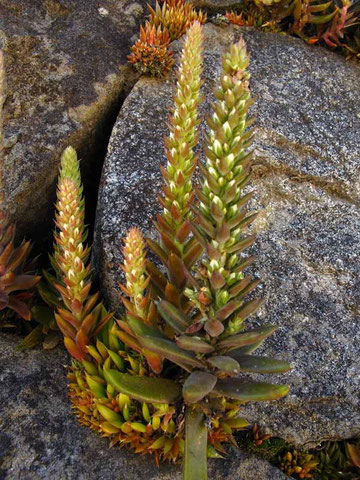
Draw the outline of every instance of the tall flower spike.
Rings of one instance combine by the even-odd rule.
[[[89,255],[89,248],[82,245],[86,237],[86,232],[84,224],[84,203],[79,165],[76,153],[72,147],[67,147],[63,153],[58,184],[55,223],[57,228],[54,234],[55,242],[53,263],[61,280],[54,285],[61,295],[65,308],[60,307],[55,315],[57,323],[64,336],[64,343],[70,354],[78,360],[84,360],[87,356],[87,348],[91,335],[96,335],[110,318],[112,314],[106,315],[103,319],[101,313],[101,305],[96,306],[98,293],[88,296],[91,288],[90,273],[90,265],[86,265]]]
[[[123,268],[126,279],[126,286],[120,285],[123,291],[130,299],[133,309],[134,314],[138,315],[142,320],[146,321],[146,312],[147,300],[145,294],[145,290],[149,282],[149,278],[146,274],[145,269],[145,244],[140,230],[136,228],[129,229],[129,231],[124,241],[124,247],[122,251],[124,259]]]
[[[200,205],[196,211],[198,224],[193,230],[206,249],[207,255],[203,261],[205,286],[203,293],[211,300],[209,307],[205,307],[209,320],[204,329],[212,336],[218,336],[224,329],[223,321],[227,319],[226,334],[232,335],[241,331],[243,319],[258,308],[262,304],[260,300],[251,301],[241,309],[243,296],[257,286],[258,281],[252,282],[249,276],[244,280],[243,269],[250,263],[238,255],[255,241],[253,236],[244,236],[244,229],[256,218],[256,214],[247,216],[243,207],[249,199],[250,195],[243,195],[242,190],[250,178],[249,169],[252,153],[248,149],[252,141],[252,131],[245,131],[251,122],[247,118],[248,109],[252,103],[249,87],[249,74],[246,70],[249,62],[243,39],[238,44],[232,45],[230,51],[223,58],[223,73],[221,79],[221,86],[215,93],[217,101],[213,106],[213,115],[207,119],[210,131],[207,137],[205,147],[206,165],[202,167],[203,176],[202,189],[199,193]]]
[[[197,128],[199,123],[198,112],[198,107],[201,100],[200,93],[202,66],[202,43],[203,39],[202,28],[199,22],[195,22],[189,29],[185,38],[179,67],[177,73],[177,83],[175,97],[175,106],[170,116],[169,135],[165,140],[166,152],[168,161],[166,169],[162,168],[164,183],[163,189],[164,195],[158,198],[164,210],[162,214],[157,216],[157,221],[155,225],[160,235],[161,244],[148,240],[149,246],[159,258],[168,270],[168,281],[153,264],[148,263],[148,270],[156,286],[160,290],[159,295],[164,296],[175,305],[181,305],[182,291],[186,284],[184,268],[188,269],[192,266],[202,253],[202,248],[194,237],[189,238],[190,232],[191,205],[194,197],[192,178],[197,162],[197,156],[194,151],[199,138]]]

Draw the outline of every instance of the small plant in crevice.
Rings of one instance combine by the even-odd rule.
[[[289,477],[295,474],[298,479],[314,478],[314,474],[316,470],[318,465],[318,461],[313,454],[309,453],[304,453],[296,450],[292,450],[287,452],[280,460],[280,467]]]
[[[129,62],[142,74],[159,77],[167,75],[174,63],[172,50],[169,46],[170,42],[181,37],[195,21],[205,24],[206,16],[202,11],[197,12],[192,5],[184,0],[164,0],[161,6],[157,1],[154,9],[148,4],[149,14],[149,19],[144,26],[140,26],[140,38],[131,48],[131,53],[128,57]]]
[[[348,0],[342,0],[340,4],[331,0],[327,2],[315,0],[245,0],[239,12],[226,12],[228,22],[242,26],[254,26],[270,32],[285,32],[299,37],[311,44],[320,43],[331,48],[336,48],[342,50],[348,58],[360,58],[360,40],[359,36],[360,14],[360,8],[358,4]]]
[[[270,324],[247,329],[245,321],[263,304],[261,299],[245,299],[260,283],[243,272],[255,259],[243,253],[255,240],[246,230],[256,217],[244,208],[252,195],[242,192],[250,180],[251,146],[253,135],[248,111],[252,103],[249,87],[248,58],[243,40],[231,47],[222,58],[222,72],[212,108],[213,113],[207,117],[208,132],[204,147],[206,162],[199,164],[201,177],[200,186],[195,190],[192,179],[198,160],[195,148],[199,139],[199,107],[202,66],[202,26],[195,21],[187,31],[179,64],[174,106],[169,119],[169,134],[165,140],[167,165],[161,168],[164,184],[159,200],[163,209],[154,222],[158,235],[157,239],[147,239],[147,244],[160,261],[156,264],[147,260],[145,242],[138,228],[132,228],[125,237],[123,247],[125,283],[121,284],[125,313],[115,320],[98,301],[98,294],[91,294],[89,251],[84,245],[84,204],[76,154],[71,147],[64,152],[59,179],[56,223],[54,263],[60,274],[54,285],[61,295],[64,306],[57,309],[56,320],[64,336],[65,345],[73,359],[69,372],[69,393],[74,411],[80,422],[110,439],[111,445],[129,445],[137,453],[152,453],[157,461],[183,459],[184,480],[203,480],[207,478],[207,457],[219,457],[225,453],[225,442],[236,443],[233,434],[247,426],[248,422],[239,415],[244,402],[275,400],[287,394],[289,387],[250,380],[249,373],[281,373],[290,370],[289,362],[252,354],[277,327]]]
[[[267,435],[262,433],[262,428],[255,424],[252,428],[237,434],[236,439],[239,447],[248,452],[256,455],[266,460],[283,471],[291,478],[297,479],[308,478],[315,480],[356,480],[360,479],[360,441],[355,439],[348,441],[328,441],[321,444],[316,448],[304,450],[300,448],[295,448],[284,440],[280,438]]]
[[[156,27],[148,22],[147,21],[144,27],[140,26],[140,38],[131,48],[131,53],[128,57],[129,62],[142,74],[146,74],[157,77],[165,76],[170,70],[174,63],[173,54],[171,50],[168,47],[170,41],[168,32],[160,26]]]

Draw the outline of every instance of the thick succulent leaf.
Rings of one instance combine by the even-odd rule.
[[[267,357],[247,355],[238,355],[232,351],[229,355],[233,358],[238,362],[241,371],[255,373],[281,373],[286,372],[292,369],[291,365],[287,362],[282,360],[274,359]]]
[[[186,412],[185,425],[185,447],[183,463],[183,480],[207,480],[207,440],[208,434],[205,422],[205,417],[202,412],[188,407]]]
[[[347,452],[351,461],[353,465],[359,468],[360,468],[360,448],[353,444],[347,443],[346,442],[346,446]]]
[[[203,248],[201,244],[197,241],[189,249],[185,252],[184,259],[184,263],[187,268],[190,269],[194,264],[201,256],[203,252]]]
[[[273,325],[264,325],[264,326],[256,328],[252,330],[245,332],[241,334],[231,336],[226,338],[218,343],[218,347],[219,349],[228,351],[236,348],[255,343],[266,338],[279,328]]]
[[[129,324],[132,330],[135,334],[137,336],[149,336],[153,337],[166,338],[157,328],[147,325],[140,319],[137,317],[133,317],[135,316],[128,315],[127,318]]]
[[[185,286],[186,282],[185,269],[184,264],[180,257],[174,253],[170,253],[169,255],[167,267],[168,267],[168,272],[170,281],[177,289],[182,290]]]
[[[116,391],[127,395],[142,402],[153,403],[166,403],[171,404],[176,402],[181,396],[181,386],[177,382],[167,379],[153,377],[139,376],[135,376],[128,374],[119,372],[111,369],[104,371],[105,380],[114,387]]]
[[[195,355],[191,352],[185,350],[177,346],[175,342],[168,340],[157,338],[143,336],[145,337],[139,337],[139,340],[144,347],[177,364],[183,366],[184,364],[189,365],[194,367],[203,368],[203,364],[195,358]]]
[[[158,289],[162,292],[163,292],[166,286],[167,281],[166,278],[162,272],[151,262],[147,260],[146,263],[146,271],[148,275],[150,275],[152,281]]]
[[[309,23],[314,24],[325,24],[329,22],[334,16],[336,14],[336,10],[333,11],[333,12],[327,15],[320,15],[316,16],[312,15],[309,16]]]
[[[213,337],[217,337],[223,333],[225,328],[223,324],[223,323],[218,320],[214,319],[210,319],[205,323],[204,328],[207,333],[211,336]]]
[[[240,305],[240,302],[235,299],[236,300],[232,300],[225,305],[219,310],[217,311],[216,315],[216,319],[220,321],[224,321],[226,319],[236,310],[237,310]]]
[[[207,342],[203,340],[198,337],[186,335],[176,337],[176,342],[178,346],[186,350],[202,353],[209,353],[214,352],[215,348]]]
[[[242,307],[236,312],[236,316],[237,318],[242,320],[242,321],[246,320],[249,316],[256,312],[262,305],[264,303],[264,299],[254,299],[242,305]]]
[[[41,278],[40,276],[26,275],[17,275],[13,281],[10,285],[6,287],[6,292],[10,292],[18,290],[25,290],[33,288],[36,284],[40,282]]]
[[[256,239],[257,238],[253,235],[252,235],[245,238],[240,240],[240,241],[233,245],[232,245],[226,249],[227,253],[239,253],[241,252],[252,245]]]
[[[207,359],[209,364],[213,367],[214,367],[222,371],[234,374],[238,374],[240,370],[239,365],[239,363],[233,358],[229,356],[223,356],[219,355],[221,356],[214,356]]]
[[[191,318],[187,316],[180,310],[166,300],[160,301],[155,303],[157,307],[158,311],[163,319],[178,333],[182,333],[190,326],[192,322]]]
[[[311,5],[308,7],[308,11],[313,13],[318,12],[324,11],[329,7],[331,6],[333,2],[331,1],[330,1],[323,4],[317,5]]]
[[[54,310],[46,306],[35,306],[31,308],[32,316],[39,324],[46,326],[50,326],[49,325],[54,319]]]
[[[31,312],[27,304],[15,296],[10,296],[9,299],[7,306],[11,309],[15,311],[19,316],[25,320],[30,320],[31,318]]]
[[[42,330],[42,327],[43,326],[39,325],[33,329],[16,347],[16,349],[22,350],[32,348],[40,344],[44,339],[45,335]]]
[[[236,349],[229,352],[229,355],[233,357],[233,358],[237,358],[237,356],[242,356],[251,354],[253,352],[262,345],[265,339],[263,339],[259,341]]]
[[[202,371],[196,371],[191,373],[184,383],[182,392],[185,403],[195,403],[203,399],[206,395],[212,391],[217,381],[217,377],[209,373]]]
[[[229,379],[219,380],[212,392],[217,395],[231,398],[237,400],[246,402],[249,401],[261,401],[274,400],[285,396],[289,391],[289,387],[284,385],[280,385],[265,383],[256,383],[244,382],[243,380],[236,378]]]
[[[146,241],[149,247],[161,260],[165,265],[167,262],[167,256],[166,252],[162,249],[158,243],[149,238],[147,238]]]

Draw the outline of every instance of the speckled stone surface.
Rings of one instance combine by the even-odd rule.
[[[11,336],[0,335],[0,478],[5,480],[121,480],[181,480],[181,465],[163,465],[157,469],[152,458],[136,455],[125,449],[109,448],[107,439],[101,437],[87,428],[79,425],[71,411],[67,395],[66,371],[64,365],[69,363],[68,355],[59,348],[53,351],[34,350],[25,352],[14,351],[18,340]],[[281,471],[255,456],[231,448],[226,461],[217,460],[209,462],[209,479],[214,480],[286,480]]]
[[[61,151],[69,144],[77,148],[83,160],[83,172],[86,185],[97,184],[100,144],[108,128],[107,123],[116,117],[121,99],[129,90],[136,79],[132,69],[127,63],[127,57],[132,42],[137,38],[139,23],[144,20],[147,9],[145,0],[0,0],[0,47],[5,48],[5,53],[8,93],[5,105],[5,159],[1,169],[5,179],[8,204],[20,234],[24,233],[38,240],[44,233],[50,233],[52,228],[52,213],[58,164]]]
[[[295,368],[292,372],[274,380],[291,384],[291,394],[285,399],[276,403],[247,405],[244,409],[249,418],[269,427],[272,432],[296,444],[315,443],[326,438],[345,438],[360,434],[360,334],[359,329],[360,281],[360,212],[359,208],[360,152],[360,68],[345,61],[337,55],[320,48],[312,48],[294,38],[247,29],[243,31],[251,56],[252,89],[257,101],[253,111],[257,114],[257,137],[251,189],[256,193],[251,208],[263,211],[253,227],[259,237],[252,249],[259,257],[253,273],[265,280],[258,294],[266,297],[266,304],[251,323],[272,322],[280,325],[279,331],[264,344],[263,352],[290,360]],[[120,278],[120,242],[127,229],[132,226],[139,226],[146,235],[153,235],[152,220],[156,207],[156,194],[160,189],[159,161],[165,162],[162,138],[166,130],[166,120],[172,101],[172,78],[164,81],[140,79],[126,100],[113,131],[103,172],[97,215],[95,254],[96,269],[102,279],[102,291],[112,309],[120,311],[120,293],[117,283]],[[205,111],[211,98],[211,89],[219,73],[220,52],[241,35],[237,27],[221,28],[207,24],[205,28]]]

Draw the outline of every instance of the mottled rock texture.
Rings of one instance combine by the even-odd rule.
[[[97,186],[104,146],[100,145],[108,135],[122,100],[136,79],[132,69],[127,63],[127,56],[131,45],[138,35],[138,27],[145,17],[147,0],[0,0],[0,46],[5,47],[8,91],[5,107],[5,160],[1,167],[6,183],[6,194],[10,210],[18,225],[18,232],[39,239],[44,234],[50,233],[52,226],[52,209],[55,193],[55,183],[60,154],[63,148],[70,144],[78,150],[83,160],[83,169],[85,184],[93,189]],[[95,199],[90,205],[94,213]]]
[[[259,295],[265,295],[266,304],[252,322],[273,322],[280,325],[279,331],[264,344],[263,352],[292,361],[295,370],[279,379],[291,385],[291,393],[285,400],[275,403],[250,405],[244,408],[249,418],[268,426],[272,432],[297,444],[315,443],[326,438],[345,438],[360,434],[359,362],[360,346],[359,318],[360,292],[360,216],[359,203],[360,135],[360,68],[321,48],[313,48],[294,38],[234,27],[220,28],[208,24],[205,28],[205,112],[211,99],[211,89],[220,72],[220,53],[243,33],[251,55],[252,91],[257,100],[253,112],[257,114],[257,137],[251,189],[256,193],[251,208],[263,211],[253,227],[259,237],[251,252],[259,255],[253,273],[265,280]],[[96,266],[101,278],[103,292],[112,309],[119,311],[121,303],[118,285],[121,239],[130,226],[139,226],[146,235],[153,234],[152,220],[161,183],[158,164],[165,161],[162,137],[166,131],[166,119],[172,102],[173,78],[163,81],[140,79],[126,100],[114,128],[102,177],[96,228]]]
[[[63,365],[69,363],[68,355],[60,349],[53,351],[36,350],[24,352],[15,351],[18,339],[0,334],[0,478],[10,480],[49,480],[111,480],[116,479],[139,480],[181,480],[181,469],[179,465],[174,466],[166,465],[157,468],[152,458],[135,455],[126,449],[108,448],[108,440],[86,428],[79,425],[71,412],[67,394],[66,370]],[[287,478],[276,468],[254,456],[232,449],[226,461],[210,461],[209,477],[213,480],[254,480],[265,479],[283,480]]]

